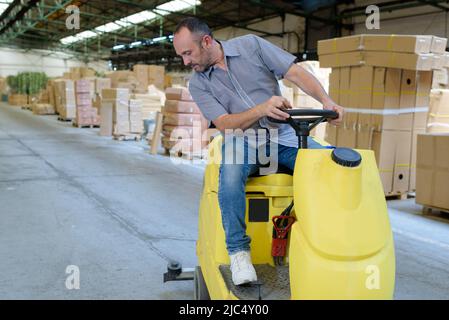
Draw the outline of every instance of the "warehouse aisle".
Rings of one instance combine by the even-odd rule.
[[[170,258],[180,259],[184,266],[195,266],[195,242],[197,230],[197,208],[203,172],[193,167],[180,167],[171,165],[167,158],[161,156],[151,157],[138,143],[119,142],[97,135],[98,129],[80,129],[56,120],[56,116],[34,116],[31,112],[2,105],[0,107],[0,262],[0,298],[115,299],[187,299],[192,297],[192,282],[162,283],[162,275]],[[68,265],[77,265],[80,271],[80,290],[68,290],[65,285]]]
[[[119,142],[97,135],[98,129],[78,129],[56,120],[56,116],[34,116],[30,112],[7,106],[2,102],[0,111],[0,299],[189,299],[193,297],[192,282],[161,283],[168,259],[179,259],[185,267],[195,266],[195,243],[197,228],[197,212],[202,180],[202,166],[173,165],[167,157],[149,155],[144,144],[132,142]],[[449,298],[449,222],[416,215],[421,208],[411,200],[389,202],[392,223],[395,234],[397,261],[396,299],[440,299]],[[80,268],[80,289],[66,289],[67,269],[71,264]]]

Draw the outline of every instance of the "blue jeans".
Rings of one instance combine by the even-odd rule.
[[[251,239],[246,233],[245,215],[246,207],[246,201],[245,188],[248,177],[256,172],[262,165],[259,158],[260,151],[253,147],[249,147],[245,138],[225,138],[222,148],[222,162],[220,168],[218,198],[222,216],[222,221],[225,233],[227,249],[230,255],[240,251],[249,251]],[[277,163],[282,165],[292,170],[294,169],[298,149],[268,142],[264,151],[267,156],[271,156],[270,151],[277,152]],[[313,149],[326,148],[308,136],[308,148]]]

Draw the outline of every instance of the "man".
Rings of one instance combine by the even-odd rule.
[[[177,54],[182,57],[184,65],[191,67],[195,71],[189,85],[190,93],[205,117],[215,125],[222,133],[231,129],[277,129],[278,139],[267,138],[266,143],[277,148],[278,163],[293,170],[298,149],[298,140],[292,128],[287,124],[279,124],[268,121],[267,117],[284,120],[290,116],[281,110],[292,108],[290,102],[281,96],[278,79],[285,78],[322,103],[323,108],[336,111],[340,116],[331,122],[337,126],[343,118],[343,108],[334,103],[326,93],[317,79],[303,68],[295,64],[296,57],[261,38],[253,35],[248,35],[227,41],[216,41],[206,24],[193,17],[182,20],[175,30],[173,42]],[[249,158],[257,158],[258,150],[245,139],[239,141],[244,148],[244,160],[242,164],[230,163],[229,156],[225,156],[225,146],[230,143],[236,143],[236,139],[225,136],[223,147],[223,158],[220,168],[218,196],[226,238],[226,243],[231,262],[232,279],[235,284],[239,285],[257,280],[257,275],[251,261],[250,250],[250,238],[246,235],[245,214],[245,186],[248,176],[256,172],[260,165],[259,161],[251,162]],[[321,148],[320,144],[309,138],[309,148]]]

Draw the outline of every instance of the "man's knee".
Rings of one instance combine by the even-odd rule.
[[[226,164],[222,164],[220,168],[220,185],[225,185],[235,187],[243,183],[247,180],[248,174],[248,168],[244,165]]]

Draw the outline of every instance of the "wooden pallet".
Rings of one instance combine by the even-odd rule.
[[[171,156],[188,160],[200,160],[206,158],[204,157],[207,153],[205,152],[200,154],[196,153],[184,153],[180,151],[178,152],[173,152],[169,150],[171,149],[164,148],[165,152],[165,155],[167,155]]]
[[[443,216],[447,218],[449,218],[449,209],[444,209],[430,206],[424,205],[422,209],[422,214],[425,215],[434,215]]]
[[[123,141],[139,141],[142,139],[142,135],[138,133],[128,133],[126,134],[113,134],[113,138],[114,140]]]
[[[410,194],[407,192],[403,193],[399,193],[389,194],[385,194],[386,200],[405,200],[409,198],[411,198]]]
[[[60,116],[58,116],[57,120],[60,121],[66,122],[70,122],[74,119],[70,118],[64,118]]]
[[[72,122],[72,124],[74,127],[81,128],[98,128],[101,126],[97,125],[81,125],[77,124],[74,122]]]

